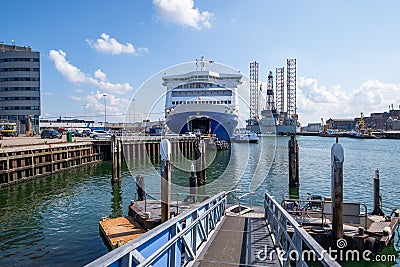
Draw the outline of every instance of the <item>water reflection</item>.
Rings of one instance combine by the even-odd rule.
[[[113,218],[121,217],[123,215],[122,204],[122,193],[121,184],[119,183],[114,183],[111,185],[112,189],[111,209],[111,213],[110,217]]]
[[[115,217],[127,214],[130,201],[136,198],[136,186],[134,176],[143,175],[147,192],[160,192],[159,161],[131,160],[127,159],[128,169],[123,168],[121,186],[111,186],[111,164],[107,162],[35,180],[8,188],[0,189],[0,266],[63,266],[67,265],[81,266],[108,252],[99,235],[98,223],[103,216]],[[288,195],[288,162],[287,137],[278,137],[276,141],[262,136],[262,141],[257,145],[232,144],[232,151],[219,151],[214,161],[207,170],[207,186],[198,188],[198,194],[207,195],[235,188],[240,189],[236,197],[254,190],[253,204],[263,205],[263,195],[266,191],[280,200],[283,195]],[[374,170],[379,167],[381,174],[381,191],[384,205],[400,209],[398,194],[400,171],[394,157],[400,155],[400,147],[397,140],[358,140],[342,139],[341,142],[345,151],[344,176],[344,196],[346,201],[358,201],[367,203],[369,211],[372,207],[373,181]],[[300,195],[315,194],[330,196],[330,149],[335,140],[313,137],[298,137],[300,161]],[[190,172],[173,167],[172,176],[175,191],[190,193],[189,182]],[[246,196],[241,203],[250,203],[250,196]],[[229,198],[230,203],[237,201],[232,194]],[[396,247],[400,246],[397,235],[395,241]]]

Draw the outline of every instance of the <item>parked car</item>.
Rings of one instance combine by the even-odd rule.
[[[73,131],[73,136],[78,137],[83,137],[84,136],[83,133],[84,132],[76,131],[74,133]]]
[[[62,138],[62,134],[59,132],[55,130],[49,129],[51,130],[42,130],[41,135],[41,137],[42,139],[47,138],[54,139],[52,138],[57,138],[61,139]]]
[[[82,132],[82,136],[85,137],[90,136],[91,131],[89,130],[83,130]]]
[[[90,133],[90,137],[94,139],[111,139],[111,134],[105,131],[101,130],[95,130]]]

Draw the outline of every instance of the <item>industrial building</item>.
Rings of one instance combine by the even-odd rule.
[[[393,105],[392,105],[390,106],[389,107],[389,111],[387,111],[379,113],[372,113],[371,112],[370,117],[364,117],[365,122],[368,128],[370,128],[376,130],[393,130],[393,125],[392,121],[394,121],[400,118],[400,109],[398,110],[394,109]],[[356,122],[358,122],[360,118],[355,118]],[[388,124],[388,120],[392,123]]]
[[[0,120],[3,122],[12,122],[16,123],[17,130],[19,134],[28,132],[37,133],[39,129],[39,117],[41,113],[40,100],[40,52],[32,51],[31,47],[25,46],[17,46],[13,43],[9,45],[0,42]]]
[[[326,125],[328,125],[328,129],[347,130],[347,131],[354,130],[355,128],[356,123],[354,119],[333,119],[331,118],[326,121]]]

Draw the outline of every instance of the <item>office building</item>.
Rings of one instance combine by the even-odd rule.
[[[24,46],[17,46],[13,44],[9,45],[0,42],[0,120],[3,122],[13,122],[17,123],[17,129],[20,134],[26,132],[29,117],[32,123],[33,129],[37,134],[38,130],[39,118],[41,110],[40,105],[40,53],[33,51],[30,47]]]

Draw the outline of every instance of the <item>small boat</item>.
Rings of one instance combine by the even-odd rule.
[[[238,133],[234,134],[233,138],[231,138],[232,143],[233,142],[240,143],[258,143],[259,140],[258,135],[250,131],[246,130],[247,131],[242,131]]]
[[[389,214],[384,214],[380,207],[376,210],[369,212],[364,204],[356,201],[350,202],[343,202],[343,231],[345,232],[346,240],[351,240],[346,248],[350,250],[355,249],[359,251],[371,250],[374,253],[379,253],[383,249],[389,246],[393,241],[400,223],[400,209],[395,209]],[[307,198],[303,197],[295,198],[284,198],[280,205],[312,236],[319,238],[320,242],[326,242],[331,235],[333,226],[333,220],[332,199],[329,197],[323,197],[319,195],[313,195],[309,194]]]
[[[324,137],[339,137],[346,136],[346,133],[338,130],[331,129],[327,129],[326,132],[319,133],[319,136]]]

